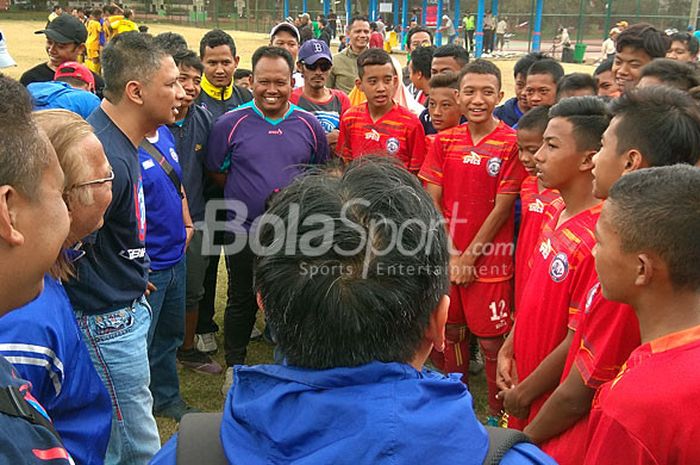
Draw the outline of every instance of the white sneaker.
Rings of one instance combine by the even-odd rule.
[[[201,352],[208,354],[212,354],[217,352],[218,348],[216,341],[215,333],[195,334],[195,348]]]
[[[232,386],[233,382],[234,368],[229,366],[226,370],[224,383],[221,388],[221,391],[222,395],[227,396],[228,393]]]

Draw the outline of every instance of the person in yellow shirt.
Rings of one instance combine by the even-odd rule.
[[[86,42],[86,54],[85,65],[92,71],[96,73],[101,73],[100,56],[101,50],[100,35],[103,30],[100,20],[103,12],[98,8],[91,10],[89,19],[87,23],[87,30],[88,34]]]
[[[104,15],[103,26],[103,30],[105,38],[105,44],[114,37],[118,34],[116,29],[119,21],[124,18],[122,10],[117,6],[112,4],[104,7],[103,11]]]
[[[128,10],[124,11],[123,19],[116,22],[116,28],[113,22],[112,25],[113,29],[116,29],[116,35],[121,34],[126,32],[137,31],[138,33],[138,26],[132,19],[134,14],[133,10]]]

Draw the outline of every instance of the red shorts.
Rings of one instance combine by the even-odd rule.
[[[496,337],[507,333],[512,328],[512,293],[513,281],[511,279],[506,281],[493,283],[474,282],[467,286],[451,286],[450,297],[451,299],[447,324],[467,324],[470,332],[478,337]]]

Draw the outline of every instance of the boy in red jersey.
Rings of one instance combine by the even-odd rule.
[[[364,51],[357,59],[359,76],[356,80],[356,86],[366,94],[367,102],[351,108],[344,114],[341,122],[336,151],[339,156],[347,161],[367,155],[382,155],[394,157],[401,161],[409,171],[417,173],[421,166],[425,155],[425,134],[418,118],[408,110],[396,104],[392,99],[399,82],[389,54],[383,50],[374,48]]]
[[[616,378],[601,387],[594,398],[588,428],[588,442],[584,465],[695,464],[700,456],[700,423],[694,415],[685,415],[681,422],[677,416],[693,408],[700,394],[700,372],[696,369],[700,355],[700,245],[696,237],[700,226],[700,168],[676,165],[640,170],[622,177],[611,188],[596,229],[595,263],[604,296],[610,300],[625,303],[633,307],[638,318],[642,345],[634,350]]]
[[[515,255],[515,309],[517,310],[520,296],[530,270],[529,259],[536,245],[541,231],[545,208],[555,199],[559,197],[559,193],[555,190],[545,188],[537,176],[537,171],[534,156],[543,143],[543,134],[549,120],[549,106],[539,106],[525,113],[518,122],[517,137],[519,158],[529,176],[522,183],[520,192],[521,204],[521,219],[520,228]]]
[[[495,423],[502,405],[496,398],[497,388],[495,382],[496,356],[511,325],[511,303],[512,299],[514,204],[526,171],[518,160],[515,132],[504,123],[494,118],[493,111],[502,97],[500,71],[496,66],[486,60],[478,60],[465,66],[461,72],[459,102],[468,123],[437,134],[419,175],[427,183],[426,188],[447,221],[453,244],[450,266],[451,300],[446,335],[448,340],[442,360],[434,360],[443,371],[463,373],[467,382],[469,359],[469,333],[476,335],[485,360],[485,368],[489,390],[490,423]]]
[[[544,134],[544,143],[535,156],[539,179],[545,187],[559,190],[562,198],[554,200],[546,210],[544,226],[536,247],[531,256],[532,266],[527,285],[521,294],[515,327],[499,353],[498,370],[499,398],[503,399],[506,412],[511,415],[509,426],[521,429],[534,417],[548,396],[558,384],[580,312],[594,276],[592,250],[594,244],[593,229],[600,211],[600,201],[592,195],[592,158],[600,146],[600,139],[609,121],[605,104],[595,97],[574,97],[561,101],[549,110],[550,120]]]
[[[429,82],[430,92],[428,99],[428,109],[434,128],[439,132],[458,126],[462,117],[461,109],[457,99],[459,92],[458,74],[450,72],[445,72],[432,77]],[[426,140],[433,140],[435,135],[431,134],[426,136]]]
[[[581,465],[585,451],[588,416],[595,391],[603,384],[613,379],[630,354],[640,343],[637,318],[631,306],[606,300],[600,293],[600,285],[597,281],[589,292],[584,312],[571,345],[560,384],[525,431],[562,465]],[[691,165],[697,162],[700,152],[700,112],[693,99],[683,92],[664,87],[656,87],[628,92],[612,104],[613,119],[602,137],[602,146],[594,158],[594,196],[605,199],[612,184],[625,174],[642,168],[682,163]]]

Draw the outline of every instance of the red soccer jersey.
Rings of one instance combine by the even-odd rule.
[[[697,464],[700,456],[700,418],[692,413],[700,395],[700,371],[697,364],[700,359],[700,325],[664,336],[643,345],[634,350],[618,376],[601,387],[594,399],[588,427],[588,445],[584,463],[588,465],[632,465],[663,464],[686,465]]]
[[[477,144],[473,143],[467,123],[439,133],[428,149],[428,154],[418,176],[425,181],[442,187],[442,212],[448,223],[454,245],[459,251],[463,251],[469,246],[493,208],[497,194],[518,194],[526,172],[518,158],[515,131],[501,121],[493,131]],[[513,274],[513,252],[512,248],[514,219],[512,214],[490,243],[484,245],[476,265],[477,282],[500,282],[510,279]]]
[[[376,155],[393,156],[399,159],[410,172],[418,172],[425,156],[425,136],[423,128],[417,117],[408,110],[396,104],[389,112],[376,121],[371,120],[367,103],[365,103],[351,108],[343,115],[336,150],[340,157],[347,161],[367,155]]]
[[[520,192],[521,204],[521,223],[515,255],[515,306],[516,312],[522,290],[527,281],[527,277],[530,271],[529,259],[536,245],[541,232],[545,208],[555,199],[560,197],[558,191],[550,189],[543,189],[540,193],[537,176],[529,176],[523,181]]]
[[[603,384],[614,379],[632,351],[640,345],[639,323],[632,307],[605,299],[600,291],[600,283],[596,282],[587,295],[585,307],[572,343],[561,379],[562,382],[570,374],[571,368],[575,363],[585,385],[595,391]],[[588,414],[562,434],[542,444],[542,449],[555,459],[561,465],[582,465],[587,439]]]
[[[587,293],[596,277],[592,250],[595,243],[594,228],[601,211],[602,203],[580,213],[556,227],[565,206],[563,199],[555,199],[546,210],[546,216],[538,247],[531,256],[531,270],[527,285],[523,291],[516,319],[514,338],[514,355],[518,376],[521,381],[531,374],[539,365],[565,338],[569,328],[576,329],[579,312],[583,309]],[[532,403],[528,420],[524,421],[512,417],[509,426],[523,428],[533,419],[551,392],[547,392]]]

